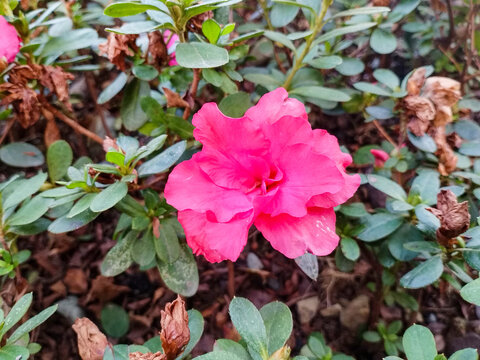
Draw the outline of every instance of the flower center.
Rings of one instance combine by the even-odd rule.
[[[260,181],[262,182],[258,184],[260,189],[261,189],[263,195],[273,190],[279,186],[283,179],[283,173],[274,165],[273,164],[270,168],[270,172],[268,176]]]

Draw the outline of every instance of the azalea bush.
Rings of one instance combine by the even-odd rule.
[[[39,356],[91,359],[240,359],[245,360],[366,359],[478,359],[480,288],[480,191],[479,58],[478,6],[475,2],[404,0],[393,1],[268,0],[23,1],[0,1],[0,263],[1,299],[0,354],[6,359],[26,359],[43,349]],[[32,300],[31,290],[36,294],[33,314],[26,314]],[[66,333],[60,345],[51,340]],[[50,317],[49,325],[33,330]]]

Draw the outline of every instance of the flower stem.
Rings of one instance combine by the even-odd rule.
[[[304,59],[310,51],[313,43],[316,37],[320,32],[325,24],[324,18],[329,7],[332,4],[333,0],[323,0],[321,10],[315,21],[314,26],[312,30],[312,34],[307,38],[305,46],[301,54],[295,58],[295,62],[292,69],[289,74],[282,86],[288,90],[292,83],[293,79],[296,74],[303,66],[303,61]]]

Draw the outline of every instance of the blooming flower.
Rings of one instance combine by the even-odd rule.
[[[163,32],[164,40],[166,43],[167,48],[170,59],[168,65],[171,66],[178,65],[178,61],[177,63],[176,58],[175,52],[176,46],[179,41],[179,37],[177,34],[173,33],[169,30],[166,30]]]
[[[13,62],[20,49],[20,45],[21,41],[14,26],[8,23],[4,17],[0,15],[0,32],[2,35],[2,39],[0,42],[0,58],[5,57],[7,62]]]
[[[297,100],[288,98],[286,90],[280,88],[263,96],[256,106],[249,109],[242,118],[231,118],[223,115],[214,103],[206,103],[193,118],[195,138],[203,144],[203,149],[189,160],[181,163],[170,174],[165,190],[167,202],[178,209],[178,218],[185,231],[188,244],[197,255],[204,255],[211,263],[228,259],[236,261],[247,241],[248,230],[253,223],[274,248],[290,258],[298,257],[309,251],[317,255],[326,255],[332,252],[338,244],[339,239],[335,232],[335,214],[333,208],[349,199],[358,188],[361,178],[357,175],[346,175],[345,167],[351,163],[351,156],[340,151],[337,139],[323,130],[312,130],[303,104]]]
[[[376,149],[370,149],[370,152],[374,157],[375,162],[374,163],[375,167],[383,167],[386,161],[390,158],[389,154],[382,150]]]

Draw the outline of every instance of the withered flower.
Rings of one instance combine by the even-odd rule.
[[[161,328],[160,336],[164,352],[167,360],[172,360],[182,353],[190,338],[190,331],[188,327],[188,315],[185,306],[184,300],[179,296],[171,303],[166,304],[165,309],[161,311]]]
[[[78,339],[78,344],[79,354],[82,360],[102,360],[104,352],[108,344],[107,338],[98,328],[94,323],[87,318],[78,318],[72,326],[73,330],[76,332]]]
[[[450,190],[441,190],[437,197],[437,208],[428,208],[428,210],[434,214],[440,221],[440,226],[436,232],[437,239],[442,246],[450,247],[454,241],[454,238],[463,233],[469,228],[470,220],[470,214],[468,210],[468,202],[466,201],[458,203],[456,195]]]
[[[125,61],[125,56],[134,56],[138,48],[136,44],[137,34],[130,34],[126,35],[122,34],[110,33],[107,38],[107,42],[99,45],[100,54],[105,54],[112,63],[120,70],[125,71],[127,67]]]
[[[135,352],[129,354],[129,360],[165,360],[167,359],[165,355],[160,352],[154,353],[147,353]]]

